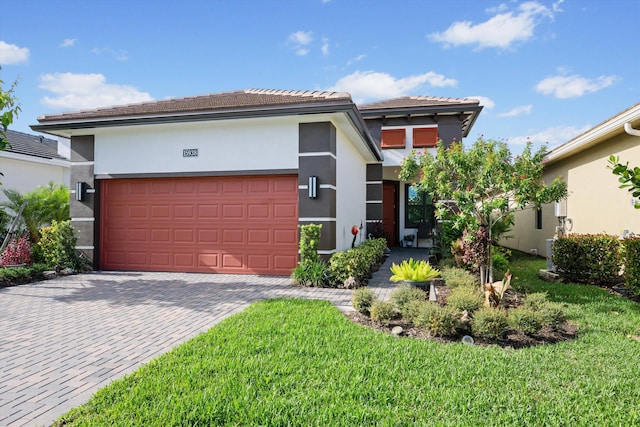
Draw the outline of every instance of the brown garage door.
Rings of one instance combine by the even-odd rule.
[[[298,184],[296,175],[279,176],[161,178],[157,179],[122,179],[104,180],[101,184],[100,250],[101,269],[109,270],[168,271],[181,272],[207,272],[288,275],[297,263]]]

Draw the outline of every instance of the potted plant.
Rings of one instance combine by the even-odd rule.
[[[414,234],[408,234],[404,236],[405,246],[410,247],[412,247],[415,236]]]
[[[440,270],[433,268],[426,260],[415,260],[411,257],[409,260],[405,260],[399,264],[392,263],[391,270],[393,274],[390,278],[391,281],[396,282],[403,282],[410,285],[428,290],[430,283],[434,280],[440,277]]]

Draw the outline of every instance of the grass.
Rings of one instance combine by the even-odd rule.
[[[564,304],[570,320],[579,324],[580,335],[576,340],[553,345],[514,350],[398,338],[354,324],[327,302],[279,299],[259,302],[100,391],[86,404],[65,414],[56,424],[79,426],[208,426],[212,425],[405,426],[422,425],[455,426],[491,425],[495,426],[640,425],[640,343],[627,335],[640,335],[640,310],[638,305],[591,286],[551,284],[538,280],[535,273],[545,262],[521,257],[512,264],[515,285],[533,292],[548,292],[549,299]]]

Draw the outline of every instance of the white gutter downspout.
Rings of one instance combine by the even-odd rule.
[[[630,135],[640,137],[640,130],[635,129],[630,125],[632,124],[628,122],[624,124],[624,130]]]

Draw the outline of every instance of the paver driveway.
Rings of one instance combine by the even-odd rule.
[[[48,425],[65,412],[86,402],[95,391],[193,336],[208,329],[227,316],[240,311],[253,302],[267,298],[296,297],[329,300],[341,309],[350,306],[351,290],[291,287],[290,278],[255,276],[167,273],[126,273],[102,272],[59,278],[32,284],[0,289],[0,426]]]

